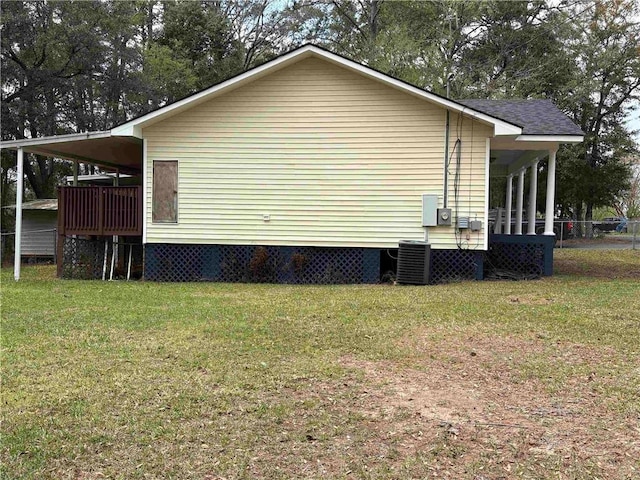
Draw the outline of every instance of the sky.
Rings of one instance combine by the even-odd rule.
[[[635,139],[638,144],[640,144],[640,102],[636,101],[634,110],[628,115],[627,126],[632,130],[636,130]]]

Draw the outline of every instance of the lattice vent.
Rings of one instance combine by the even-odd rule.
[[[488,254],[488,269],[491,275],[510,273],[530,277],[540,277],[543,273],[544,267],[545,245],[534,243],[507,243],[493,242],[490,246]]]
[[[438,284],[466,280],[471,280],[477,278],[477,274],[478,268],[482,268],[482,264],[481,260],[482,252],[477,252],[469,250],[431,250],[431,284]]]
[[[62,272],[62,278],[69,279],[101,279],[105,270],[107,278],[110,273],[112,257],[114,253],[114,245],[110,237],[103,237],[96,239],[89,239],[69,236],[64,238]],[[126,241],[122,239],[118,244],[118,257],[114,263],[114,278],[126,278],[129,256],[129,251],[131,248],[131,278],[140,278],[142,274],[143,250],[140,243]],[[105,266],[105,242],[107,245]]]
[[[69,237],[65,237],[63,251],[62,278],[71,279],[96,279],[101,278],[103,263],[105,240],[90,240],[79,238]]]
[[[379,280],[380,254],[379,249],[349,248],[281,247],[269,246],[202,245],[146,244],[145,278],[149,280],[178,282],[191,281],[208,281],[309,284],[374,283]]]

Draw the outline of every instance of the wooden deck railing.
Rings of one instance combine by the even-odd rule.
[[[142,191],[140,186],[108,187],[95,186],[71,187],[64,186],[58,188],[58,235],[109,235],[137,236],[142,234]]]

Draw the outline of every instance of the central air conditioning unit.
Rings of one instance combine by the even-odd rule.
[[[420,285],[425,285],[429,283],[430,277],[430,245],[424,241],[418,241],[404,240],[399,242],[397,269],[397,283],[401,284]]]

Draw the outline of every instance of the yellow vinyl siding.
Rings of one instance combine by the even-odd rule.
[[[400,239],[424,239],[424,230],[421,225],[422,193],[438,194],[442,203],[445,111],[439,107],[323,60],[313,58],[304,60],[144,129],[143,134],[147,142],[147,179],[151,178],[152,160],[179,160],[178,225],[152,224],[150,206],[147,204],[147,242],[334,246],[395,247]],[[463,141],[463,161],[459,204],[483,221],[485,204],[485,141],[493,129],[474,122],[473,163],[470,204],[468,200],[471,120],[465,119],[462,125]],[[429,238],[435,248],[453,248],[456,244],[453,228],[429,228]],[[452,147],[455,140],[456,115],[452,115]],[[147,198],[152,198],[151,183],[146,181]]]

